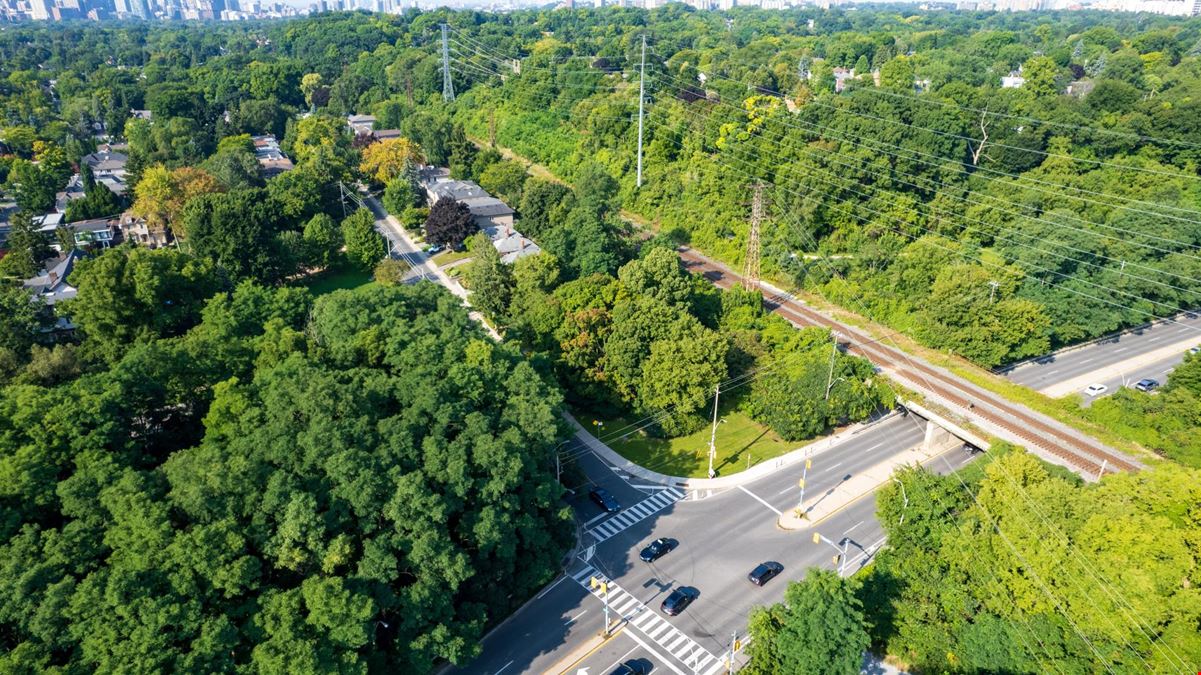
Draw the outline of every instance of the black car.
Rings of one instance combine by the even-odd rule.
[[[665,599],[661,605],[661,611],[670,616],[675,616],[683,612],[694,599],[694,595],[682,588],[677,588]]]
[[[777,562],[768,561],[759,565],[748,574],[748,580],[752,583],[758,586],[763,586],[770,580],[781,573],[784,566]]]
[[[1153,379],[1147,378],[1139,381],[1134,385],[1135,389],[1144,392],[1148,392],[1155,389],[1159,386],[1159,382]]]
[[[664,538],[658,538],[652,542],[641,551],[640,556],[641,560],[648,563],[653,562],[674,549],[675,543],[671,540]]]
[[[646,675],[650,672],[643,663],[636,661],[630,661],[619,665],[610,675]]]
[[[613,513],[620,511],[621,507],[618,501],[606,490],[600,487],[590,490],[589,496],[596,504],[606,512]]]

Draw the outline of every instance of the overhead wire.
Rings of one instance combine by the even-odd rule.
[[[1033,567],[1030,567],[1028,562],[1025,562],[1023,557],[1012,544],[1000,529],[999,526],[973,493],[967,487],[958,473],[953,470],[956,475],[964,487],[976,502],[983,512],[985,516],[989,518],[990,522],[993,527],[1010,548],[1012,553],[1018,558],[1023,560],[1023,563],[1029,570],[1037,578],[1045,593],[1060,610],[1063,615],[1073,627],[1077,634],[1093,651],[1102,664],[1106,665],[1107,669],[1112,670],[1111,664],[1105,663],[1099,652],[1097,652],[1096,648],[1079,629],[1075,622],[1059,602],[1057,598],[1054,596]],[[1133,651],[1141,660],[1141,654],[1136,650]],[[821,260],[822,263],[829,265],[828,261]],[[836,275],[838,270],[833,270]],[[800,228],[802,232],[805,228]],[[904,358],[908,359],[907,354]],[[1146,664],[1145,658],[1143,663]],[[1126,644],[1129,648],[1129,643]]]
[[[931,158],[940,161],[934,162],[913,158],[907,159],[943,169],[947,163],[961,167],[958,171],[968,176],[978,176],[982,179],[992,181],[999,179],[979,176],[980,172],[1039,185],[1046,185],[1059,190],[1073,190],[1080,194],[1086,194],[1120,200],[1126,202],[1153,206],[1157,208],[1164,209],[1201,216],[1201,210],[1155,203],[1124,196],[1086,189],[1076,186],[1040,180],[1027,175],[1021,176],[983,166],[971,164],[961,159],[956,159],[909,149],[873,139],[864,139],[865,141],[875,143],[913,155]],[[1201,220],[1195,220],[1158,212],[1150,212],[1123,206],[1131,211],[1194,224],[1201,224]],[[788,97],[779,92],[763,87],[756,87],[757,91],[786,101]],[[803,120],[794,115],[792,121],[829,131],[830,127]],[[1111,206],[1116,205],[1083,197],[1077,196],[1072,198],[1087,203]],[[1064,198],[1064,194],[1024,185],[1030,189],[1052,195],[1059,199]],[[827,133],[819,135],[833,136],[843,141],[857,145],[862,143],[840,135]],[[744,86],[750,86],[745,83],[717,75],[708,76]],[[786,126],[795,126],[785,121],[781,122]],[[1181,244],[1171,240],[1163,240],[1172,243]],[[1195,244],[1182,244],[1195,247]],[[811,129],[802,129],[813,133]]]
[[[1115,604],[1125,604],[1130,611],[1131,615],[1134,612],[1133,607],[1119,592],[1116,598],[1114,594],[1116,592],[1112,587],[1112,583],[1100,578],[1100,575],[1096,573],[1095,569],[1090,565],[1087,560],[1078,553],[1070,546],[1070,542],[1067,542],[1066,535],[1059,531],[1060,536],[1064,538],[1062,539],[1069,544],[1068,549],[1078,556],[1078,560],[1082,568],[1086,569],[1089,573],[1099,584],[1103,586],[1107,594]],[[1144,629],[1140,621],[1135,617],[1133,621],[1127,621],[1133,624],[1138,631],[1142,633],[1145,638],[1149,641],[1150,645],[1161,650],[1160,654],[1166,658],[1166,655],[1162,652],[1162,648],[1166,646],[1168,649],[1181,665],[1186,665],[1179,657],[1172,648],[1168,645],[1163,645],[1161,640],[1158,648],[1156,645],[1157,641],[1149,635]],[[1038,506],[1022,488],[1014,483],[1015,486],[1031,506],[1034,509],[1038,512],[1040,517],[1048,528],[1053,530],[1054,528],[1050,524],[1045,515],[1041,511]],[[1126,646],[1131,649],[1131,651],[1143,661],[1144,665],[1149,665],[1138,650],[1133,648],[1133,645],[1128,641],[1126,641]],[[794,229],[807,235],[816,246],[816,240],[802,227]],[[856,303],[860,305],[861,309],[864,310],[863,315],[870,317],[871,315],[861,303],[853,299]],[[749,174],[744,171],[740,171],[744,176],[748,176],[755,179],[759,179],[760,177]],[[907,360],[909,360],[909,356],[898,348],[896,350]],[[831,267],[831,272],[841,278],[841,274],[835,269]],[[1072,620],[1070,616],[1066,614],[1066,609],[1064,615],[1071,623]],[[1079,636],[1087,642],[1087,638],[1084,638],[1083,633]],[[1006,474],[1006,477],[1012,482],[1012,477]],[[828,261],[821,261],[829,267]],[[915,372],[921,373],[920,369],[915,369]],[[967,488],[966,483],[964,485],[965,491]],[[1001,534],[998,526],[998,534]],[[1097,609],[1096,605],[1094,603],[1094,609]],[[930,384],[927,380],[927,385],[930,386]],[[1100,613],[1105,616],[1104,612]],[[1097,653],[1098,658],[1101,656]],[[1114,627],[1112,623],[1110,627]],[[1016,549],[1013,550],[1016,554]],[[924,375],[921,376],[925,379]],[[734,169],[736,171],[740,170]],[[957,471],[956,474],[958,478]]]

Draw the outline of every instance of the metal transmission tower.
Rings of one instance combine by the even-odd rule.
[[[448,24],[441,24],[441,36],[443,83],[443,93],[444,101],[453,101],[455,97],[451,76],[449,52]]]
[[[642,183],[643,149],[644,103],[645,98],[644,93],[645,67],[646,41],[645,34],[643,35],[641,49],[641,66],[640,71],[639,94],[638,131],[637,166],[636,187],[641,187]]]
[[[743,277],[743,285],[745,289],[758,291],[760,287],[760,225],[764,217],[765,205],[763,193],[766,184],[759,182],[752,185],[754,192],[752,203],[752,211],[748,238],[746,259]]]

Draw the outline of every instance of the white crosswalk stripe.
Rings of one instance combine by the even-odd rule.
[[[619,616],[628,622],[628,629],[639,632],[685,665],[705,675],[716,675],[725,665],[723,661],[709,652],[659,614],[652,610],[630,593],[616,584],[590,565],[585,565],[570,576],[598,599],[604,600],[601,589],[592,587],[592,579],[608,584],[608,605]]]
[[[588,531],[598,543],[608,539],[683,498],[686,493],[674,488],[667,488],[641,501],[625,510],[621,513],[601,522]]]

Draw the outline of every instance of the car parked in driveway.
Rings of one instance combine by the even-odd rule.
[[[767,561],[759,565],[748,574],[748,580],[752,583],[758,586],[762,586],[783,571],[783,565],[777,562],[771,561]]]
[[[1134,387],[1136,390],[1144,392],[1149,392],[1159,387],[1159,381],[1149,378],[1144,378],[1136,383]]]
[[[662,557],[675,548],[675,541],[665,538],[658,538],[641,550],[640,555],[640,559],[645,562],[650,563]]]
[[[696,594],[685,588],[681,587],[676,589],[665,599],[661,605],[661,611],[668,616],[675,616],[683,612],[692,602],[695,598]]]
[[[597,504],[600,508],[609,513],[615,513],[621,510],[620,503],[604,488],[597,487],[589,491],[589,495],[593,502]]]
[[[1095,397],[1108,391],[1108,387],[1103,384],[1093,384],[1084,389],[1085,394],[1091,397]]]

